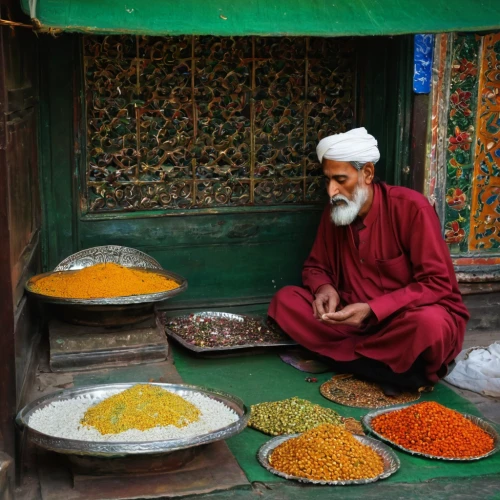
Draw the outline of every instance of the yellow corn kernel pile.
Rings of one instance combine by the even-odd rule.
[[[181,397],[157,386],[144,384],[145,385],[136,385],[120,393],[106,399],[87,410],[80,424],[94,427],[102,434],[117,434],[131,429],[135,429],[144,431],[159,426],[173,425],[180,428],[199,420],[201,413],[198,408]]]
[[[374,478],[383,472],[383,460],[374,450],[356,440],[348,431],[337,425],[323,424],[281,444],[274,450],[269,458],[269,462],[274,469],[290,475],[311,479],[331,481]]]

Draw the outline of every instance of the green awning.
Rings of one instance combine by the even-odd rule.
[[[20,0],[24,9],[41,29],[52,29],[90,33],[108,34],[113,33],[120,34],[127,33],[153,35],[208,34],[225,36],[240,35],[346,36],[355,35],[394,35],[412,33],[433,33],[455,31],[480,31],[500,28],[500,0],[233,0]]]

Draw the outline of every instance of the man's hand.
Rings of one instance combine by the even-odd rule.
[[[325,284],[320,287],[315,294],[315,298],[313,302],[313,310],[314,316],[318,319],[322,319],[322,316],[328,313],[335,313],[340,302],[340,298],[338,293],[332,285]]]
[[[346,325],[358,327],[362,325],[363,321],[371,315],[372,311],[370,307],[367,303],[354,303],[356,304],[351,304],[336,312],[329,312],[322,315],[321,320],[328,324],[337,325]]]

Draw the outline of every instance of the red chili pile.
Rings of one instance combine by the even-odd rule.
[[[435,402],[423,402],[404,409],[386,413],[374,418],[371,424],[373,429],[379,434],[397,444],[410,450],[445,458],[469,458],[483,455],[494,449],[494,440],[489,434],[454,410],[449,409]]]

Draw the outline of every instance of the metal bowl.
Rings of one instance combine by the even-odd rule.
[[[386,408],[373,411],[369,413],[362,418],[362,423],[368,432],[384,442],[388,443],[392,446],[413,455],[425,457],[431,459],[450,461],[459,461],[463,462],[479,460],[491,456],[500,450],[500,437],[494,428],[486,421],[478,417],[469,414],[459,413],[464,417],[472,422],[490,435],[494,441],[494,448],[489,452],[480,456],[464,458],[443,457],[419,452],[403,447],[380,434],[373,429],[371,423],[374,418],[380,415],[396,411],[413,406],[413,404],[394,406],[389,409]]]
[[[288,435],[278,436],[265,443],[259,450],[257,457],[262,466],[275,475],[291,480],[296,480],[300,482],[322,485],[329,485],[340,486],[347,485],[366,484],[387,478],[396,472],[400,467],[400,463],[399,459],[396,455],[389,447],[378,441],[372,438],[364,436],[353,435],[353,437],[363,444],[368,446],[374,450],[383,460],[384,470],[381,474],[373,478],[352,480],[345,480],[331,481],[310,479],[286,474],[273,468],[269,462],[269,458],[276,447],[290,439],[300,436],[301,434]]]
[[[96,404],[104,399],[135,385],[135,383],[114,384],[98,385],[59,391],[45,396],[25,406],[17,415],[16,422],[20,427],[25,429],[28,439],[35,444],[45,449],[64,454],[103,457],[123,457],[133,455],[159,455],[198,446],[228,438],[243,431],[247,424],[250,415],[250,411],[239,398],[224,392],[191,385],[157,383],[153,384],[181,396],[191,393],[199,393],[221,402],[236,412],[239,417],[237,421],[223,428],[194,437],[156,441],[132,442],[106,442],[75,440],[48,435],[40,432],[30,427],[29,422],[30,417],[34,412],[47,406],[56,401],[67,400],[78,396],[87,395],[94,399]]]
[[[33,288],[39,280],[52,275],[64,273],[74,273],[78,270],[58,271],[50,272],[37,275],[28,280],[25,286],[26,291],[31,295],[44,302],[54,304],[83,305],[109,306],[138,304],[159,302],[172,297],[184,291],[187,287],[187,280],[180,276],[172,272],[159,269],[140,268],[127,266],[132,269],[139,269],[143,272],[161,275],[176,282],[179,286],[174,289],[162,292],[137,295],[122,296],[106,298],[95,298],[91,299],[73,298],[66,298],[49,296],[35,292]]]
[[[157,261],[143,252],[127,247],[109,245],[83,250],[72,255],[64,260],[55,268],[53,272],[37,275],[29,279],[25,285],[25,290],[42,305],[49,315],[74,324],[97,326],[118,326],[136,323],[149,318],[153,312],[155,303],[164,301],[181,293],[187,289],[187,280],[181,276],[170,271],[163,270]],[[71,272],[97,264],[111,262],[124,266],[162,275],[178,283],[178,288],[164,292],[107,298],[81,299],[53,297],[37,293],[32,290],[33,285],[40,279],[58,272]]]

